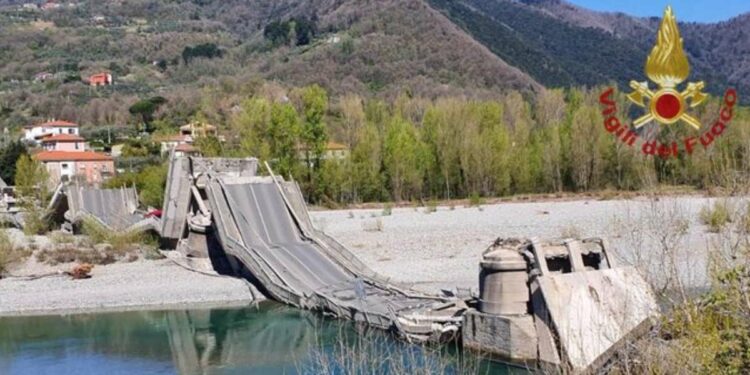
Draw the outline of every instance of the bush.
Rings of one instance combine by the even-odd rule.
[[[206,58],[210,59],[218,57],[222,57],[224,53],[216,44],[212,43],[203,43],[205,44],[200,44],[193,47],[185,47],[182,53],[183,61],[184,59],[185,64],[189,64],[193,58]]]
[[[104,187],[110,189],[125,187],[127,188],[135,186],[139,193],[139,199],[144,205],[154,207],[162,207],[164,193],[168,171],[167,164],[156,165],[148,166],[139,172],[127,172],[119,175],[105,182]]]
[[[720,232],[725,225],[732,222],[731,212],[726,201],[715,201],[713,206],[707,205],[702,208],[699,215],[701,222],[709,227],[709,231],[716,233]]]
[[[53,244],[71,244],[75,242],[75,238],[76,237],[71,234],[59,231],[52,233],[49,235],[50,239]]]
[[[10,237],[5,229],[0,229],[0,279],[8,271],[8,267],[12,264],[20,261],[28,257],[30,254],[30,250],[15,247]]]
[[[0,278],[4,274],[11,260],[11,254],[13,253],[14,249],[13,245],[5,229],[0,229]]]
[[[429,200],[426,205],[425,213],[429,214],[437,211],[438,202],[435,200]]]
[[[472,207],[480,207],[484,202],[483,198],[477,193],[475,192],[469,196],[469,206]]]
[[[389,203],[385,205],[382,212],[382,216],[391,216],[392,214],[392,204]]]
[[[145,233],[125,232],[113,232],[97,222],[91,219],[87,219],[83,221],[82,229],[82,233],[88,236],[88,240],[90,245],[108,244],[116,255],[121,255],[126,252],[139,249],[142,247],[155,247],[157,243],[155,239]]]

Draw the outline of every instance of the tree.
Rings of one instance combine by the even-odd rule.
[[[388,125],[384,146],[384,165],[390,181],[390,185],[394,200],[399,201],[405,198],[411,198],[421,192],[423,173],[421,166],[425,156],[425,149],[415,134],[415,127],[399,116],[395,116]]]
[[[356,146],[352,149],[351,156],[351,161],[353,172],[353,185],[354,195],[352,199],[366,201],[378,201],[386,198],[384,183],[384,175],[382,172],[382,141],[376,125],[370,122],[358,131]]]
[[[270,123],[267,139],[270,145],[271,153],[271,157],[274,162],[275,171],[282,176],[295,176],[297,168],[299,164],[296,147],[298,137],[300,132],[299,117],[294,107],[288,103],[280,104],[274,103],[271,110]]]
[[[126,172],[118,175],[105,182],[104,187],[108,189],[127,187],[136,187],[139,193],[139,198],[142,204],[152,207],[162,207],[168,171],[168,164],[164,163],[159,165],[151,165],[144,168],[139,172]]]
[[[146,132],[150,131],[151,127],[150,124],[153,119],[154,114],[161,106],[167,102],[165,98],[158,96],[141,100],[132,105],[129,109],[130,114],[136,116],[139,124],[143,124],[143,129],[138,129]]]
[[[221,142],[217,137],[213,136],[208,136],[204,137],[197,137],[195,140],[195,145],[200,152],[204,157],[218,157],[223,155],[223,146]]]
[[[204,43],[191,47],[186,47],[183,49],[182,56],[183,60],[186,65],[190,63],[192,59],[197,58],[206,58],[210,59],[223,56],[223,52],[216,44],[212,43]]]
[[[272,105],[268,100],[261,98],[252,98],[242,101],[241,110],[232,120],[233,129],[239,136],[239,153],[243,156],[250,156],[255,157],[261,160],[268,160],[271,155],[270,143],[268,142],[269,130],[271,119]]]
[[[27,149],[23,142],[19,141],[9,143],[0,150],[0,179],[1,179],[11,186],[15,184],[15,178],[17,162],[19,158],[25,155],[29,156]]]
[[[316,84],[303,89],[302,94],[302,103],[304,114],[304,122],[301,135],[302,144],[305,154],[305,158],[307,170],[307,181],[308,199],[314,202],[319,198],[316,189],[316,185],[324,154],[326,150],[327,138],[327,129],[324,120],[328,106],[328,99],[326,91]]]
[[[24,209],[24,232],[29,235],[40,234],[46,231],[49,225],[44,218],[49,196],[48,190],[49,176],[45,166],[27,155],[23,155],[17,160],[15,180],[16,193],[20,207]]]

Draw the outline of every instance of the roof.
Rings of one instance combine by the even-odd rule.
[[[194,123],[187,124],[180,127],[180,130],[186,130],[201,129],[212,130],[216,130],[216,126],[208,124],[197,122],[192,122]]]
[[[35,159],[43,162],[66,161],[112,161],[113,159],[111,156],[100,153],[88,151],[42,151],[33,156]]]
[[[177,146],[176,146],[174,150],[180,152],[196,152],[199,150],[198,149],[191,145],[186,143],[184,143]]]
[[[107,73],[98,73],[90,76],[89,79],[92,82],[107,82],[111,74]]]
[[[178,134],[174,134],[172,135],[165,135],[155,136],[154,135],[153,140],[157,142],[186,142],[188,137],[185,135]]]
[[[41,127],[79,127],[79,125],[75,123],[70,122],[61,120],[52,120],[54,121],[49,121],[41,124],[33,125],[27,125],[26,128]]]
[[[41,142],[81,142],[86,140],[78,135],[66,134],[58,134],[56,135],[49,135],[43,138]]]

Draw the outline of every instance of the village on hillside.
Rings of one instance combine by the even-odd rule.
[[[74,182],[83,183],[96,187],[101,187],[103,183],[120,173],[129,171],[127,161],[133,155],[128,152],[130,138],[116,139],[110,147],[92,147],[87,140],[81,136],[80,126],[73,122],[62,120],[50,120],[42,123],[23,126],[23,134],[20,138],[28,148],[33,159],[43,164],[49,175],[49,186],[53,187],[61,183]],[[145,142],[149,142],[156,146],[157,154],[148,156],[157,156],[165,160],[171,156],[201,156],[200,150],[195,144],[197,139],[211,137],[223,143],[224,137],[219,134],[216,126],[196,121],[179,127],[179,132],[174,134],[150,136],[146,134]],[[348,148],[340,143],[329,141],[326,145],[324,159],[344,159],[348,154]],[[304,162],[304,146],[297,146],[298,159]]]

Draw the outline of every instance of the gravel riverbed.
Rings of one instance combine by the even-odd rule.
[[[571,236],[607,238],[616,255],[624,261],[643,258],[642,267],[657,275],[664,271],[654,253],[658,252],[658,237],[671,229],[666,226],[682,220],[688,225],[685,235],[677,241],[679,270],[692,287],[700,287],[706,284],[706,252],[713,235],[700,223],[699,214],[701,208],[713,202],[711,198],[687,196],[674,198],[614,200],[606,201],[589,200],[494,204],[479,207],[439,207],[433,212],[426,208],[394,208],[390,215],[383,216],[383,209],[327,211],[312,212],[313,223],[344,244],[377,272],[401,281],[413,284],[416,289],[432,292],[456,287],[477,289],[479,265],[482,252],[498,237],[537,237],[542,241]]]
[[[436,292],[442,289],[477,288],[478,266],[482,252],[498,237],[537,237],[544,241],[570,236],[606,237],[621,260],[646,259],[645,269],[653,275],[663,272],[663,264],[656,260],[648,262],[658,250],[658,234],[676,218],[688,223],[685,234],[678,239],[677,266],[691,286],[699,287],[707,283],[706,254],[713,237],[699,221],[699,211],[713,200],[702,197],[679,197],[654,200],[644,198],[606,201],[563,201],[524,203],[506,203],[473,207],[438,207],[435,211],[425,208],[396,208],[388,215],[381,209],[324,211],[311,212],[314,224],[339,240],[376,271],[427,292]],[[166,260],[142,261],[94,267],[91,280],[72,280],[66,276],[56,276],[33,280],[14,278],[0,280],[0,316],[46,314],[143,309],[162,309],[248,305],[256,298],[243,280],[226,277],[214,277],[189,271]],[[39,270],[15,270],[19,274],[30,274]]]

